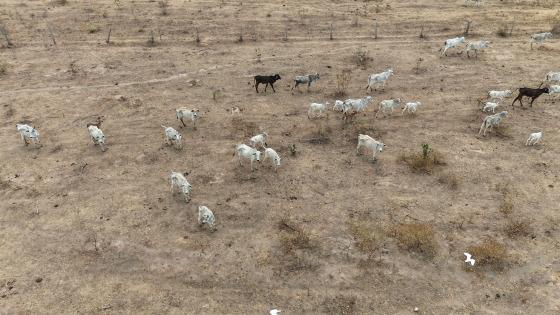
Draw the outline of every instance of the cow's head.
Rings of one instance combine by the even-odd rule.
[[[275,74],[274,77],[275,80],[280,80],[281,78],[279,74]]]

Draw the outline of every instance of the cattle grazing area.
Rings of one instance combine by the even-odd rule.
[[[0,314],[560,314],[560,3],[555,0],[377,0],[365,1],[95,0],[1,0],[0,10],[0,170]]]

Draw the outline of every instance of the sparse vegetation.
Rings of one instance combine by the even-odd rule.
[[[165,16],[169,15],[168,14],[169,1],[167,0],[162,0],[158,1],[158,7],[159,5],[161,15]]]
[[[68,4],[68,0],[53,0],[51,1],[52,5],[59,6],[64,6]]]
[[[257,63],[261,63],[262,61],[262,53],[261,49],[257,48],[255,50],[255,58]]]
[[[511,238],[516,238],[526,236],[527,236],[531,233],[530,222],[526,219],[519,219],[515,220],[510,220],[506,225],[504,230],[506,235]]]
[[[511,185],[507,184],[499,184],[496,188],[496,189],[501,195],[501,201],[498,210],[501,213],[505,216],[510,216],[513,212],[514,207],[513,198],[513,194],[512,190]]]
[[[336,97],[342,97],[346,95],[347,93],[348,86],[350,82],[351,76],[351,70],[347,69],[340,71],[336,76],[336,80],[337,86],[335,94]]]
[[[439,166],[446,165],[441,154],[434,150],[427,144],[422,144],[422,153],[410,154],[411,155],[402,154],[400,159],[408,165],[412,171],[422,173],[431,174],[435,166]]]
[[[390,235],[396,239],[400,248],[419,253],[431,258],[437,253],[437,245],[432,226],[427,224],[419,223],[414,223],[412,224],[400,224],[393,227],[390,232]]]
[[[93,25],[93,24],[88,26],[88,33],[93,34],[93,33],[97,33],[102,29],[97,25]]]
[[[512,23],[509,27],[506,25],[502,26],[496,31],[496,35],[497,35],[500,37],[511,37],[512,35],[514,25]]]
[[[6,75],[7,73],[8,66],[7,65],[5,62],[1,62],[0,60],[0,75]]]
[[[507,264],[509,260],[509,256],[507,248],[502,244],[493,239],[487,239],[481,244],[476,246],[472,246],[467,249],[467,252],[471,253],[479,266],[487,266],[491,268],[496,270],[500,270],[504,269]]]
[[[368,257],[371,257],[375,251],[379,248],[382,235],[369,225],[365,223],[350,222],[349,225],[349,230],[354,239],[356,247],[362,252],[368,255]]]
[[[371,59],[369,55],[369,50],[368,50],[364,48],[360,48],[356,50],[355,54],[355,58],[357,65],[363,69],[366,69],[368,65],[368,64]]]
[[[442,184],[447,185],[450,189],[454,190],[458,189],[459,185],[459,178],[454,174],[449,172],[445,172],[438,175],[438,182]]]
[[[354,296],[350,296],[338,295],[332,298],[328,298],[323,301],[324,310],[326,314],[333,315],[347,315],[354,314],[356,305],[357,298]]]

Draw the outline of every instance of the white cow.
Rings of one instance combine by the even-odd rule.
[[[95,144],[93,145],[99,145],[102,151],[106,151],[106,144],[105,137],[101,129],[94,125],[90,125],[87,127],[93,143]]]
[[[257,146],[258,145],[263,146],[261,147],[266,148],[267,144],[266,141],[268,137],[268,134],[265,132],[263,132],[250,138],[249,143],[250,141],[251,146],[252,146],[256,148]]]
[[[560,85],[551,85],[549,88],[549,94],[556,94],[560,93]]]
[[[39,132],[34,128],[26,124],[16,124],[17,131],[21,134],[20,135],[26,146],[31,142],[34,142],[38,144],[40,143],[39,134]]]
[[[492,90],[488,92],[488,96],[490,100],[497,100],[501,101],[506,98],[508,98],[512,95],[512,91],[510,90],[506,90],[500,91]]]
[[[206,225],[208,226],[211,231],[215,231],[216,230],[215,223],[215,217],[213,213],[208,207],[204,206],[199,206],[198,209],[198,222],[199,226]]]
[[[490,41],[476,41],[474,42],[470,42],[466,45],[466,49],[465,50],[467,54],[467,57],[470,58],[470,54],[468,54],[472,51],[474,51],[476,58],[478,55],[478,51],[490,47]]]
[[[182,146],[182,137],[180,133],[178,131],[171,127],[161,126],[164,128],[165,138],[166,143],[169,145],[173,144],[176,148],[180,149]]]
[[[401,100],[400,98],[396,98],[398,99],[384,100],[379,103],[379,108],[375,116],[376,117],[378,116],[381,111],[385,114],[389,109],[392,114],[394,110],[394,109],[400,106]]]
[[[237,155],[239,160],[239,164],[242,165],[242,159],[249,159],[251,163],[251,171],[254,171],[253,165],[254,161],[260,161],[260,158],[261,152],[255,149],[244,144],[238,144],[237,146],[236,144],[234,155]]]
[[[545,82],[552,82],[557,81],[555,82],[560,82],[560,72],[549,72],[546,77],[545,80]]]
[[[484,120],[479,131],[479,135],[484,130],[483,136],[486,132],[488,128],[492,129],[495,126],[499,125],[499,124],[503,118],[507,117],[508,113],[507,111],[503,111],[497,114],[491,115],[490,115],[484,118]]]
[[[543,132],[541,131],[542,132],[533,133],[532,132],[526,142],[526,146],[528,145],[532,145],[530,146],[537,144],[542,138]]]
[[[311,119],[311,117],[322,117],[323,115],[326,111],[328,106],[330,105],[329,102],[324,103],[326,104],[318,103],[311,103],[309,106],[308,115],[308,119]]]
[[[449,49],[457,46],[465,41],[465,37],[457,37],[455,38],[447,39],[444,43],[444,47],[441,49],[442,51],[441,55],[444,56],[444,55],[447,56],[446,52]]]
[[[417,109],[417,107],[422,105],[422,103],[420,102],[407,102],[404,107],[402,113],[402,114],[406,113],[404,112],[415,113]]]
[[[351,105],[344,102],[340,100],[336,100],[334,105],[333,108],[334,111],[344,112],[348,111],[351,107]]]
[[[482,1],[483,0],[465,0],[465,6],[468,6],[469,2],[473,2],[473,4],[474,4],[478,7],[479,7]]]
[[[356,112],[360,112],[365,110],[369,104],[373,99],[373,97],[371,96],[367,96],[361,99],[348,99],[344,102],[348,105],[345,109],[345,113],[346,112],[350,109],[352,109]]]
[[[171,172],[170,178],[171,182],[171,191],[173,195],[174,191],[174,190],[176,186],[183,195],[184,196],[187,203],[191,201],[191,195],[192,187],[183,174],[176,172]]]
[[[483,104],[485,104],[483,108],[483,112],[492,111],[494,114],[495,112],[495,108],[499,106],[499,104],[494,102],[486,102]]]
[[[378,85],[376,84],[381,84],[383,88],[384,88],[387,81],[393,73],[393,70],[390,68],[381,73],[374,74],[370,74],[368,77],[368,84],[366,88],[366,92],[369,88],[371,90],[373,86]]]
[[[385,146],[386,145],[378,141],[367,135],[360,134],[358,135],[357,154],[361,153],[360,152],[360,147],[364,147],[369,150],[373,150],[373,159],[375,160],[376,153],[378,152],[382,152],[382,151]]]
[[[180,109],[176,109],[176,116],[178,120],[180,120],[184,128],[187,125],[184,123],[184,119],[187,119],[193,122],[193,128],[196,129],[196,121],[198,120],[199,116],[199,111],[200,110],[196,109],[178,108]]]
[[[276,151],[270,148],[266,148],[264,152],[264,160],[270,160],[274,167],[275,172],[276,172],[278,167],[280,166],[281,160],[280,156],[278,155]]]
[[[542,33],[538,33],[531,35],[530,41],[532,50],[533,46],[534,43],[542,45],[547,39],[551,39],[553,36],[554,35],[550,32],[544,32]]]

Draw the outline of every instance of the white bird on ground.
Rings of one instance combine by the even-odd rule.
[[[471,258],[472,256],[472,255],[468,253],[464,253],[465,257],[466,255],[466,259],[465,261],[466,263],[470,263],[472,267],[473,265],[474,267],[475,261],[475,260]]]
[[[282,311],[277,309],[273,309],[271,310],[270,311],[270,315],[279,315],[277,314],[281,312]]]

